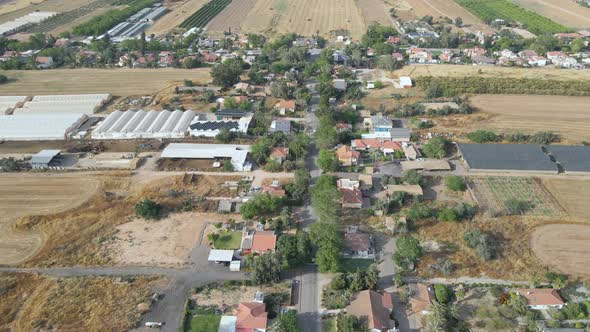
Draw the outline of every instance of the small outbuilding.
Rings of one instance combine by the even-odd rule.
[[[231,263],[234,259],[234,251],[232,250],[228,250],[212,249],[209,254],[208,259],[209,262],[224,263]]]
[[[43,150],[38,153],[32,156],[30,163],[33,169],[45,169],[53,167],[56,167],[59,162],[59,159],[61,151],[59,150]]]

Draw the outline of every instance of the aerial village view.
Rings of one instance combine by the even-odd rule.
[[[156,331],[197,332],[590,332],[590,0],[0,0],[0,332]]]

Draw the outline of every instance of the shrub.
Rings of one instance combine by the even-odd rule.
[[[545,145],[560,141],[560,136],[551,132],[537,132],[529,138],[529,142],[533,144]]]
[[[439,211],[437,215],[437,219],[440,221],[451,222],[455,222],[459,220],[459,218],[455,209],[453,208],[446,207]]]
[[[448,189],[454,191],[464,191],[466,190],[466,186],[465,182],[462,177],[453,175],[445,177],[445,184]]]
[[[403,177],[402,180],[407,183],[413,185],[420,185],[422,181],[422,176],[418,171],[414,170],[410,170],[406,172],[405,172]]]
[[[0,75],[0,84],[6,83],[8,80],[7,76],[3,75]]]
[[[490,234],[482,232],[478,229],[471,229],[464,232],[464,239],[466,243],[469,247],[474,248],[479,257],[487,261],[493,259],[497,255],[497,251],[498,247],[496,239]]]
[[[435,284],[434,287],[435,298],[439,303],[446,304],[451,301],[453,295],[451,290],[444,285],[440,284]]]
[[[514,198],[512,198],[505,201],[505,205],[509,213],[510,214],[517,215],[521,215],[526,213],[529,209],[529,203],[525,201]]]
[[[161,215],[161,205],[149,199],[144,199],[140,201],[135,205],[135,211],[136,215],[142,218],[149,219],[159,219]]]
[[[477,130],[466,135],[467,138],[474,142],[479,143],[495,142],[499,140],[499,136],[493,132],[489,131],[481,130]]]
[[[408,220],[413,221],[429,218],[433,217],[435,212],[429,205],[425,204],[416,204],[409,208],[406,216]]]
[[[425,156],[431,158],[442,159],[447,155],[450,142],[442,137],[435,137],[427,142],[423,147],[422,150]]]

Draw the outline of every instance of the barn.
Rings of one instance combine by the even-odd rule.
[[[530,144],[458,144],[458,150],[466,165],[470,172],[490,172],[494,173],[506,171],[512,172],[550,174],[557,174],[558,170],[557,166],[544,152],[541,146]]]

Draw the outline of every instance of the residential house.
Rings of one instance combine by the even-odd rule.
[[[296,101],[294,100],[286,100],[282,99],[274,105],[274,109],[279,111],[280,115],[284,115],[288,112],[295,112],[296,108]]]
[[[417,148],[415,148],[413,144],[409,144],[405,143],[407,144],[402,144],[402,149],[405,155],[408,160],[415,160],[421,157],[421,154]]]
[[[290,120],[274,119],[271,123],[269,130],[271,133],[278,132],[282,132],[287,134],[291,132],[291,124]]]
[[[162,68],[167,68],[174,67],[174,61],[175,63],[174,55],[172,52],[164,51],[159,54],[158,66]]]
[[[351,190],[356,189],[358,189],[360,185],[360,182],[358,181],[345,178],[343,178],[337,180],[337,188],[342,188]]]
[[[218,58],[218,57],[215,53],[208,51],[201,51],[201,59],[203,62],[211,64],[216,62]]]
[[[336,123],[336,128],[337,132],[343,132],[347,131],[352,130],[352,125],[351,125],[347,123],[340,122]]]
[[[470,58],[485,56],[486,54],[486,50],[483,48],[477,47],[473,47],[475,48],[465,49],[464,51],[465,55]]]
[[[261,192],[262,190],[262,192],[274,197],[283,197],[286,195],[286,191],[283,188],[278,182],[278,181],[274,180],[270,185],[263,185]]]
[[[410,63],[428,64],[433,63],[437,63],[437,60],[435,60],[433,54],[429,51],[425,49],[421,48],[413,47],[411,47],[407,49],[408,58]]]
[[[358,293],[355,299],[347,306],[346,310],[347,314],[354,316],[366,322],[366,326],[370,332],[396,332],[399,330],[395,327],[395,323],[391,318],[391,314],[393,310],[393,299],[391,293],[379,293],[372,290],[365,290]]]
[[[527,301],[527,308],[535,310],[543,310],[556,309],[558,310],[563,308],[565,304],[564,300],[562,299],[557,290],[548,288],[544,289],[537,288],[539,289],[516,289],[517,294],[524,297]]]
[[[236,316],[236,332],[265,332],[267,329],[267,320],[268,320],[265,303],[253,302],[241,302],[233,312],[234,316]]]
[[[355,139],[351,141],[351,148],[358,151],[374,150],[381,149],[382,145],[381,141],[377,139]]]
[[[399,37],[393,36],[389,36],[385,42],[386,43],[392,45],[398,44],[401,40]]]
[[[534,56],[538,56],[537,52],[536,52],[533,50],[523,50],[518,53],[518,56],[524,59],[527,59]]]
[[[362,192],[358,189],[338,188],[341,194],[341,199],[342,207],[345,208],[358,209],[362,208],[363,199],[362,196]]]
[[[52,57],[48,56],[39,56],[35,58],[36,67],[39,69],[46,69],[50,68],[53,64],[54,62]]]
[[[532,56],[527,58],[527,63],[531,66],[542,67],[546,66],[547,62],[547,59],[541,56]]]
[[[285,147],[275,147],[271,150],[270,157],[270,158],[280,164],[281,164],[286,160],[288,159],[289,153],[289,148]]]
[[[396,60],[397,61],[403,61],[404,59],[403,54],[402,54],[398,52],[395,52],[391,54],[392,58]]]
[[[430,305],[434,303],[435,299],[434,290],[433,285],[429,284],[419,283],[415,285],[410,285],[410,292],[409,307],[407,311],[408,319],[413,321],[416,328],[422,328],[422,317],[430,313],[429,309]]]
[[[249,252],[259,254],[264,253],[270,251],[274,251],[276,244],[276,235],[271,231],[250,231],[244,230],[244,235],[243,233],[242,239],[241,250]]]
[[[492,58],[486,56],[482,56],[476,55],[471,58],[473,64],[482,65],[494,65],[496,62],[496,60]]]
[[[382,147],[382,151],[385,155],[395,153],[395,151],[402,151],[402,147],[400,143],[395,141],[384,141]]]
[[[386,132],[390,129],[393,128],[393,123],[391,119],[387,117],[379,115],[374,115],[376,116],[372,116],[369,118],[365,118],[363,122],[364,122],[365,127],[368,127],[371,131],[376,132]]]
[[[346,257],[354,258],[367,259],[374,259],[375,255],[372,236],[370,234],[357,232],[347,232],[344,236],[343,246],[343,250],[342,255]]]
[[[344,145],[340,145],[336,150],[336,155],[339,161],[342,166],[349,166],[358,165],[359,160],[360,156],[360,152],[352,150],[350,146]]]
[[[557,52],[547,52],[546,56],[551,62],[557,66],[564,68],[576,68],[580,66],[580,65],[576,59],[565,54],[565,53],[555,51]]]

